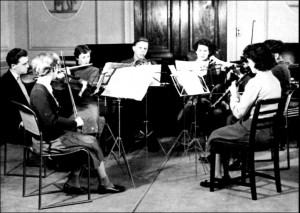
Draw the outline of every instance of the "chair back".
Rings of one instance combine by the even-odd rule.
[[[289,109],[289,107],[292,97],[293,94],[298,87],[296,84],[291,84],[291,88],[289,89],[287,97],[284,108],[283,115],[286,117],[292,117],[297,116],[299,115],[299,111],[298,107],[290,107]]]
[[[270,139],[274,139],[276,133],[278,133],[278,129],[276,132],[276,128],[279,126],[278,122],[280,122],[278,116],[282,114],[282,113],[279,107],[278,109],[279,104],[285,99],[279,98],[272,98],[274,99],[258,100],[256,103],[251,125],[249,143],[250,147],[255,145],[256,139],[256,135],[258,131],[262,131],[270,129],[274,134],[270,136]],[[268,105],[270,107],[263,107],[267,110],[261,110],[262,106],[266,106]]]
[[[20,115],[23,123],[23,125],[25,129],[26,130],[37,136],[41,136],[42,134],[39,128],[38,123],[37,117],[34,111],[25,105],[14,101],[11,101],[18,106]]]

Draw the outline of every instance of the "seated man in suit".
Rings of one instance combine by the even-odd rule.
[[[1,89],[2,115],[1,129],[2,131],[1,138],[1,143],[8,142],[14,144],[23,144],[23,132],[20,128],[21,118],[17,107],[10,102],[15,101],[23,104],[29,106],[30,101],[29,98],[30,89],[23,84],[21,80],[21,75],[27,73],[29,68],[28,58],[28,54],[26,50],[19,48],[14,48],[8,52],[6,59],[7,63],[9,67],[8,71],[1,77],[1,81],[0,85]]]

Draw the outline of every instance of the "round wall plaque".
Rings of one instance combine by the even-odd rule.
[[[50,1],[48,0],[44,0],[43,3],[49,14],[54,17],[61,20],[67,20],[73,17],[77,14],[78,14],[83,5],[83,1],[73,0],[54,0]]]

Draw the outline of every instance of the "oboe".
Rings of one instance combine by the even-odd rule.
[[[210,106],[213,108],[219,103],[229,94],[230,90],[231,89],[227,89],[223,95],[213,104]],[[237,86],[242,83],[245,78],[252,73],[250,72],[252,71],[249,71],[243,75],[237,82],[236,80],[236,86]]]

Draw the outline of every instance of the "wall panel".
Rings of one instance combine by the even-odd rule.
[[[66,19],[59,19],[51,15],[47,9],[43,1],[29,1],[28,4],[29,42],[29,50],[55,50],[60,49],[64,50],[69,49],[73,49],[77,44],[88,43],[95,43],[97,34],[96,33],[96,19],[97,21],[95,6],[96,2],[92,1],[86,2],[82,1],[82,7],[78,10],[77,14],[70,18]]]

